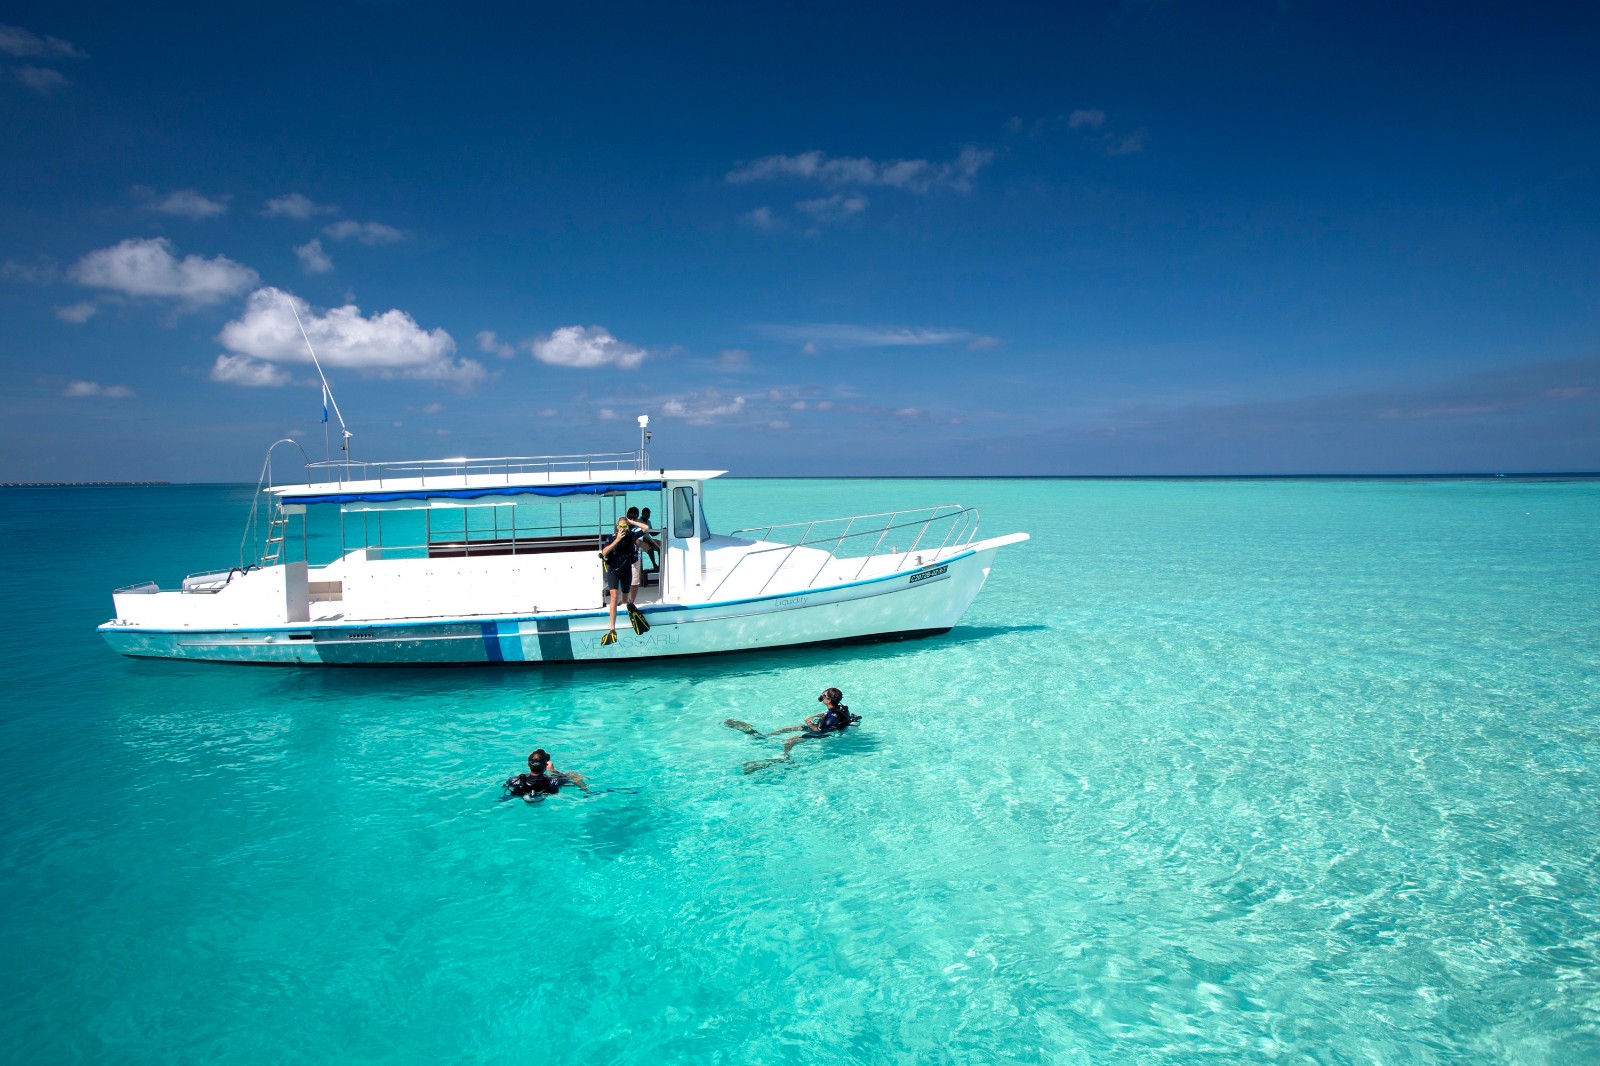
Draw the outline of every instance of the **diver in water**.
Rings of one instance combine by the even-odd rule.
[[[505,782],[503,788],[507,797],[514,796],[522,798],[527,802],[535,802],[543,796],[557,794],[564,785],[575,785],[587,795],[591,792],[582,775],[572,772],[560,772],[553,767],[551,755],[540,747],[528,756],[529,772],[516,775]]]
[[[736,719],[725,720],[724,724],[758,738],[798,732],[784,743],[783,753],[780,757],[746,763],[743,770],[747,774],[778,762],[789,761],[791,750],[801,742],[843,732],[851,726],[860,722],[860,716],[854,714],[842,703],[843,693],[837,688],[831,687],[824,690],[817,699],[825,705],[823,711],[806,718],[802,724],[763,733],[747,723]]]

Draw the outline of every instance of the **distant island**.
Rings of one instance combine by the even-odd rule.
[[[25,487],[74,487],[97,486],[147,486],[170,485],[169,481],[40,481],[18,482],[0,482],[0,488]]]

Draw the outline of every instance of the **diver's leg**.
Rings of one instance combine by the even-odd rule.
[[[807,735],[803,735],[790,738],[785,743],[783,749],[784,757],[788,757],[792,748],[811,737]]]

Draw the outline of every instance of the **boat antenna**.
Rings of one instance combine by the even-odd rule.
[[[326,458],[331,459],[331,446],[328,439],[328,415],[330,406],[340,425],[342,440],[341,448],[345,463],[349,462],[349,442],[353,435],[347,428],[312,344],[291,298],[287,302],[309,351],[321,382],[323,407],[321,420],[324,426]]]
[[[636,470],[646,470],[649,466],[649,460],[648,447],[652,434],[649,428],[649,415],[640,415],[637,419],[640,432],[640,445]]]

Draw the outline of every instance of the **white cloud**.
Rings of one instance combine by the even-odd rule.
[[[867,197],[857,194],[845,194],[841,193],[825,198],[808,200],[797,202],[795,206],[800,210],[810,215],[819,223],[837,222],[863,212],[868,205]]]
[[[340,241],[354,239],[369,246],[396,243],[404,240],[406,236],[404,232],[396,228],[377,222],[358,223],[350,220],[344,220],[324,227],[324,233],[334,239]]]
[[[1124,137],[1109,137],[1105,152],[1111,156],[1118,156],[1137,153],[1145,148],[1148,138],[1147,129],[1141,128],[1133,133]]]
[[[598,412],[598,416],[601,420],[606,421],[614,420],[618,417],[616,411],[611,408],[600,408]]]
[[[766,205],[745,213],[741,216],[741,220],[744,224],[760,231],[771,232],[785,228],[786,223],[774,216],[771,208]]]
[[[262,213],[268,217],[279,217],[300,220],[307,220],[317,215],[331,213],[337,210],[335,206],[318,204],[302,194],[295,192],[274,198],[266,202]]]
[[[548,336],[535,340],[532,344],[532,352],[537,359],[547,364],[580,368],[591,368],[612,364],[627,369],[637,368],[649,355],[646,350],[619,340],[602,327],[594,326],[586,328],[574,325],[560,328]]]
[[[1080,108],[1064,114],[1042,117],[1028,123],[1019,118],[1013,118],[1005,124],[1008,132],[1015,134],[1024,132],[1033,138],[1062,130],[1075,131],[1088,143],[1096,146],[1108,156],[1119,156],[1141,152],[1146,146],[1149,132],[1143,127],[1131,133],[1120,132],[1110,126],[1106,111],[1096,108]]]
[[[493,354],[503,359],[509,359],[515,355],[515,348],[510,344],[500,341],[495,331],[485,330],[479,332],[476,336],[479,348],[483,352]]]
[[[992,336],[979,336],[972,339],[967,345],[968,350],[973,351],[981,350],[996,347],[1002,343],[1000,339]]]
[[[0,52],[20,58],[64,58],[87,59],[88,55],[67,41],[46,35],[39,35],[22,28],[0,23]]]
[[[920,193],[941,189],[968,192],[976,173],[994,158],[994,151],[969,146],[963,149],[956,159],[947,163],[934,163],[927,160],[901,160],[882,162],[862,157],[830,157],[818,150],[794,155],[773,155],[739,166],[726,175],[726,180],[736,184],[786,178],[817,181],[831,186],[885,186]]]
[[[474,360],[453,358],[457,345],[444,329],[422,330],[411,316],[395,308],[366,318],[353,303],[316,315],[301,298],[268,286],[251,293],[243,315],[225,325],[217,338],[233,356],[244,356],[257,362],[305,364],[312,361],[290,305],[297,311],[319,359],[326,368],[354,369],[384,377],[400,376],[410,378],[442,381],[465,387],[487,376],[484,367]],[[263,374],[258,368],[222,356],[213,370],[213,379],[243,383],[240,378]]]
[[[741,395],[726,401],[713,387],[670,399],[663,404],[661,409],[664,416],[684,419],[692,424],[704,425],[742,415],[746,409],[746,399]]]
[[[783,341],[801,344],[804,354],[815,355],[824,349],[852,349],[943,345],[972,339],[970,331],[926,328],[867,326],[819,323],[796,325],[774,325],[761,327],[762,332]]]
[[[133,390],[121,385],[103,386],[93,381],[71,381],[62,392],[62,396],[77,398],[90,397],[122,398],[134,395]]]
[[[246,387],[283,386],[291,380],[291,376],[287,370],[273,364],[252,359],[248,356],[219,354],[210,373],[211,380]]]
[[[46,94],[64,87],[70,83],[66,77],[56,70],[28,65],[15,68],[14,75],[17,81],[28,88],[42,94]]]
[[[0,267],[0,279],[19,283],[49,285],[58,280],[60,275],[59,264],[49,257],[39,256],[30,264],[8,259]]]
[[[97,307],[92,301],[85,301],[66,306],[58,306],[53,309],[57,318],[63,321],[75,324],[83,324],[96,313]]]
[[[148,201],[145,209],[161,213],[186,218],[197,221],[226,214],[231,196],[212,198],[203,195],[191,188],[175,190],[158,199],[152,189],[136,186],[133,190],[135,195]]]
[[[725,349],[719,355],[716,362],[721,366],[729,368],[741,368],[749,364],[749,353],[741,349]]]
[[[305,273],[310,274],[321,274],[330,272],[335,268],[332,260],[325,252],[319,238],[315,238],[303,245],[295,246],[294,251]]]
[[[547,418],[556,417],[560,412],[554,408],[544,408],[535,412],[536,416]]]
[[[114,246],[89,253],[72,268],[69,276],[83,286],[109,289],[132,296],[174,297],[193,304],[210,304],[241,292],[258,281],[257,272],[222,256],[207,260],[194,254],[179,260],[174,256],[171,242],[164,238],[142,239],[130,238]]]

